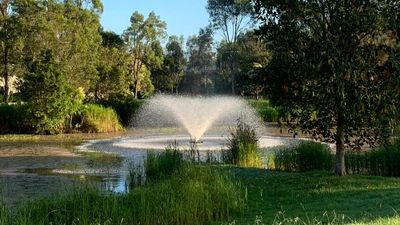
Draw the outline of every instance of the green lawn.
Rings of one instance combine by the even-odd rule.
[[[251,169],[234,169],[236,175],[247,188],[248,194],[248,201],[244,214],[236,215],[235,224],[254,224],[257,217],[261,224],[284,224],[395,224],[400,224],[400,218],[396,216],[400,209],[400,179],[394,178],[359,176],[336,177],[326,172],[290,173]]]

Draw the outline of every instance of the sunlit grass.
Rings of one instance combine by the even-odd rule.
[[[261,223],[266,224],[346,224],[352,223],[359,224],[373,224],[373,221],[383,221],[382,224],[388,221],[392,224],[396,224],[400,222],[397,216],[400,209],[400,179],[394,178],[390,178],[359,176],[336,177],[328,172],[317,172],[297,173],[275,172],[263,170],[251,169],[235,169],[236,173],[242,183],[247,187],[248,195],[248,203],[244,213],[235,217],[236,224],[247,224],[251,221],[254,221],[257,216],[262,218]]]

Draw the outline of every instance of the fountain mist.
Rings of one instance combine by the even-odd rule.
[[[195,97],[181,96],[157,95],[145,103],[141,108],[134,121],[134,125],[140,127],[157,127],[180,126],[185,128],[195,142],[199,141],[204,134],[214,125],[223,126],[233,126],[239,118],[245,122],[254,126],[258,127],[260,121],[253,109],[242,99],[235,97],[215,96],[217,97]]]

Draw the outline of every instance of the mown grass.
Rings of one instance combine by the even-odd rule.
[[[389,178],[362,176],[335,177],[330,172],[316,172],[294,173],[271,171],[256,169],[235,169],[235,174],[241,182],[247,188],[248,196],[248,203],[243,214],[237,214],[235,217],[235,224],[253,224],[256,218],[259,219],[258,224],[362,224],[400,224],[400,219],[398,215],[400,208],[400,179],[396,178]]]

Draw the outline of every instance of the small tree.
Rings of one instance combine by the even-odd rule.
[[[272,99],[295,109],[300,126],[316,138],[336,142],[336,164],[335,171],[337,175],[345,175],[345,145],[351,146],[374,145],[379,142],[382,135],[382,130],[387,128],[390,120],[398,107],[399,88],[398,84],[400,47],[398,33],[400,24],[398,11],[399,5],[393,1],[354,1],[332,0],[321,1],[313,0],[302,1],[298,0],[288,1],[275,0],[271,1],[261,0],[254,0],[258,12],[257,17],[262,25],[259,32],[265,39],[273,55],[272,61],[266,69]]]
[[[24,80],[20,86],[22,100],[27,103],[28,116],[27,121],[33,126],[37,133],[48,133],[52,134],[62,132],[68,119],[73,113],[77,111],[84,97],[82,92],[74,91],[68,83],[66,78],[59,67],[59,66],[54,60],[53,56],[50,51],[46,51],[32,66],[29,72],[25,75]]]

